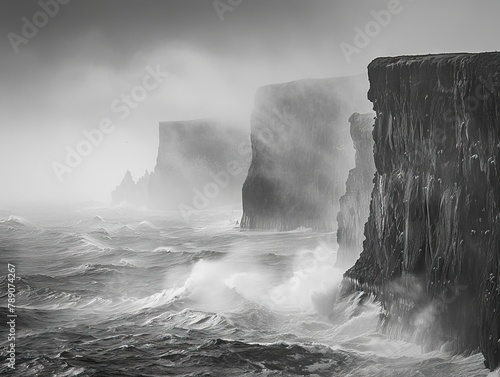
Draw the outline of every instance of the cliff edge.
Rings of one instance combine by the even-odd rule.
[[[161,122],[159,129],[159,145],[157,161],[154,172],[150,178],[149,191],[150,208],[163,210],[180,211],[187,218],[195,212],[219,206],[230,205],[240,202],[241,190],[249,164],[249,154],[250,144],[247,131],[242,127],[238,128],[227,122],[214,119],[201,119],[197,120]]]
[[[350,126],[350,131],[355,151],[355,167],[349,171],[344,195],[340,199],[340,210],[337,216],[338,227],[337,234],[337,242],[339,246],[337,257],[336,267],[347,268],[352,266],[358,258],[363,248],[364,232],[364,228],[368,219],[373,181],[375,170],[373,155],[373,127],[375,114],[371,113],[363,114],[355,113],[349,118]]]
[[[370,95],[377,116],[374,129],[376,174],[362,254],[357,262],[345,275],[344,289],[362,289],[375,294],[381,300],[384,310],[383,324],[387,332],[409,333],[431,349],[449,341],[457,353],[479,350],[484,354],[486,366],[492,370],[500,365],[500,93],[500,53],[456,54],[378,58],[369,65]]]
[[[357,108],[369,108],[369,103],[366,99],[367,85],[365,76],[328,79],[309,79],[266,86],[259,89],[256,95],[255,106],[251,119],[252,160],[243,189],[243,213],[241,228],[249,229],[285,231],[303,227],[326,231],[332,231],[336,229],[335,221],[338,210],[338,201],[343,192],[349,168],[354,165],[354,153],[352,149],[347,121],[349,117]]]

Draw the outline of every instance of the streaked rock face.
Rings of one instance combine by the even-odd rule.
[[[349,169],[354,165],[354,155],[347,122],[354,110],[364,106],[369,109],[369,103],[366,99],[367,84],[365,77],[348,77],[333,79],[310,79],[263,87],[258,90],[251,122],[252,162],[243,189],[243,208],[244,212],[241,224],[242,228],[266,230],[289,230],[303,227],[329,231],[336,230],[336,215],[338,211],[338,201],[343,192]]]
[[[349,118],[350,126],[350,131],[355,151],[355,168],[350,169],[346,184],[346,190],[344,194],[340,199],[340,210],[337,216],[338,225],[337,236],[337,240],[339,247],[337,261],[337,267],[344,268],[352,266],[358,258],[362,250],[364,237],[364,228],[368,219],[373,181],[375,170],[373,154],[373,137],[372,133],[375,115],[374,113],[363,114],[355,113]]]
[[[493,369],[500,365],[500,93],[500,53],[487,53],[385,58],[377,59],[369,65],[370,88],[369,95],[377,115],[374,131],[376,176],[362,254],[356,264],[345,275],[344,289],[362,289],[375,293],[382,301],[385,315],[384,324],[387,331],[415,337],[431,348],[436,348],[443,341],[451,341],[457,352],[479,349],[484,353],[486,366]]]

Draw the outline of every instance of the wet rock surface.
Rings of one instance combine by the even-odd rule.
[[[243,213],[241,228],[251,229],[284,231],[304,227],[319,230],[332,231],[336,230],[336,215],[339,209],[338,200],[345,190],[345,183],[349,169],[354,165],[354,154],[347,121],[354,110],[363,111],[363,106],[368,110],[370,106],[366,98],[366,78],[362,76],[331,79],[309,79],[263,87],[258,90],[251,122],[252,161],[243,189]]]
[[[500,53],[480,54],[455,54],[375,59],[369,67],[370,88],[369,95],[377,115],[374,131],[376,176],[362,253],[355,265],[345,275],[344,290],[361,289],[377,294],[384,307],[383,325],[388,332],[410,334],[432,349],[447,341],[457,353],[479,350],[484,354],[486,366],[491,369],[498,367],[500,362],[500,192]]]
[[[337,242],[339,246],[337,260],[337,266],[341,268],[346,268],[352,266],[358,258],[363,248],[364,232],[364,228],[368,219],[373,181],[375,170],[373,155],[373,136],[372,134],[375,114],[371,113],[363,114],[355,113],[349,118],[350,126],[350,131],[355,151],[355,168],[350,170],[346,184],[346,191],[340,199],[340,210],[337,216],[338,227],[337,234]]]

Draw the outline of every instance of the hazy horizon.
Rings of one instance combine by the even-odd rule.
[[[347,59],[340,46],[343,42],[354,46],[355,28],[363,29],[374,18],[372,11],[379,12],[395,5],[393,0],[348,2],[344,1],[244,0],[220,17],[211,1],[117,1],[111,0],[59,3],[57,13],[32,37],[14,47],[11,33],[22,36],[23,18],[30,20],[42,9],[37,1],[11,1],[2,1],[0,8],[1,50],[0,84],[0,170],[2,179],[0,206],[91,201],[108,202],[112,191],[128,169],[137,180],[146,170],[154,170],[158,147],[158,124],[164,121],[203,118],[232,118],[236,127],[248,127],[255,92],[259,86],[308,78],[337,77],[364,74],[368,63],[378,56],[458,52],[494,51],[498,49],[496,40],[500,27],[495,19],[500,3],[488,0],[477,3],[447,0],[439,2],[402,0],[390,20],[369,43]],[[93,129],[97,129],[104,118],[110,118],[115,126],[79,165],[60,182],[53,169],[53,161],[64,163],[68,146],[74,148]],[[150,81],[146,99],[135,108],[112,112],[111,105],[144,81],[153,70],[159,82]]]

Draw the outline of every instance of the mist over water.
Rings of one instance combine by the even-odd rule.
[[[488,374],[481,355],[450,355],[451,344],[443,344],[439,350],[425,353],[416,342],[395,340],[379,331],[382,306],[363,291],[340,298],[343,270],[337,269],[337,234],[302,228],[285,232],[242,231],[242,186],[259,152],[265,162],[258,171],[264,181],[275,181],[280,190],[265,192],[265,184],[250,191],[265,193],[254,201],[266,211],[274,199],[279,209],[299,208],[291,218],[309,208],[313,218],[324,208],[333,209],[324,217],[325,229],[335,229],[338,199],[322,188],[335,175],[335,196],[346,194],[346,179],[355,159],[349,127],[350,114],[372,112],[374,104],[368,101],[367,65],[376,57],[469,51],[498,51],[500,1],[494,0],[469,1],[451,0],[366,0],[362,1],[318,0],[160,0],[11,0],[0,4],[0,279],[0,317],[8,318],[9,280],[6,266],[13,264],[16,270],[16,371],[7,368],[8,337],[0,334],[0,375],[28,376],[285,376],[320,376],[499,377],[499,371]],[[201,126],[183,137],[159,130],[158,125],[215,119],[217,124],[202,137]],[[125,176],[136,181],[147,171],[154,173],[146,190],[123,194],[110,208],[112,193]],[[421,297],[425,288],[420,281],[399,279],[388,288],[402,297]],[[433,301],[417,315],[417,325],[426,330],[435,324],[442,306]],[[259,88],[290,84],[293,89],[277,101],[273,96],[258,100]],[[345,79],[313,96],[295,83]],[[47,16],[47,24],[26,38],[26,23]],[[488,166],[496,160],[484,162],[475,151],[471,162]],[[11,32],[26,39],[13,49]],[[467,79],[456,76],[460,91],[467,88]],[[339,130],[328,137],[312,129]],[[229,5],[223,15],[213,4]],[[151,210],[127,207],[149,203]],[[432,96],[421,96],[435,109]],[[388,145],[401,143],[388,136]],[[395,120],[399,114],[381,114]],[[468,127],[468,140],[475,130]]]
[[[380,306],[360,293],[341,300],[336,296],[343,271],[333,268],[336,256],[335,234],[316,233],[307,229],[278,233],[243,232],[235,226],[236,215],[232,208],[221,208],[217,211],[202,212],[188,225],[179,216],[121,208],[109,209],[93,209],[54,213],[2,212],[0,223],[1,264],[12,263],[17,266],[18,354],[16,374],[20,376],[50,375],[57,376],[166,375],[192,376],[199,375],[228,376],[244,375],[289,376],[298,375],[341,376],[487,376],[480,356],[452,357],[445,352],[424,353],[414,344],[391,340],[377,331]],[[4,293],[7,280],[3,278],[1,288]]]

